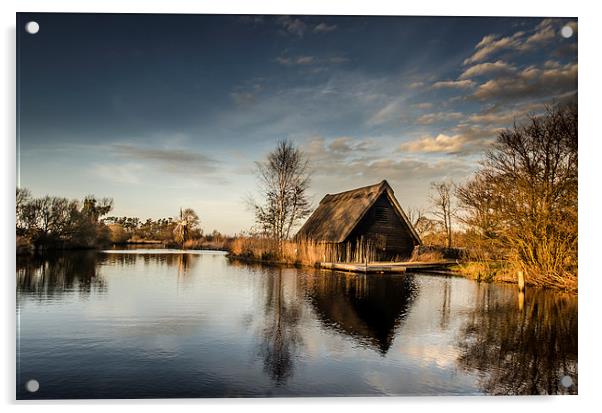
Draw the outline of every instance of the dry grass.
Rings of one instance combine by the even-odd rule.
[[[208,240],[204,238],[199,239],[193,239],[185,241],[182,245],[182,249],[203,250],[229,250],[231,240],[227,238],[216,239],[212,240]]]
[[[517,283],[518,272],[522,271],[525,276],[525,282],[528,286],[552,288],[562,290],[571,293],[577,293],[578,288],[577,283],[577,277],[571,274],[567,274],[561,278],[562,282],[556,281],[554,284],[549,282],[545,283],[541,282],[542,277],[538,275],[535,276],[531,273],[526,272],[524,267],[521,263],[511,260],[487,261],[468,261],[453,267],[452,270],[457,272],[463,276],[477,281],[490,282],[500,282]]]
[[[363,262],[367,257],[369,261],[373,260],[374,253],[371,247],[367,245],[361,240],[354,244],[349,243],[344,245],[328,244],[308,240],[298,241],[284,241],[280,244],[275,240],[262,237],[239,237],[232,241],[229,248],[231,256],[253,260],[300,265],[316,266],[323,262]]]
[[[465,277],[471,279],[478,281],[491,282],[495,281],[504,282],[516,282],[516,274],[509,263],[504,261],[469,261],[460,264],[452,269],[456,271]]]
[[[443,254],[439,251],[427,251],[425,252],[419,252],[413,253],[410,259],[410,261],[417,262],[429,262],[440,261],[444,259]]]

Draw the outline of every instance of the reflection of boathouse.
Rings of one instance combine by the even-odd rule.
[[[392,189],[384,179],[378,184],[360,188],[336,194],[329,194],[324,197],[317,208],[304,224],[297,235],[297,239],[308,240],[329,244],[339,251],[337,254],[338,258],[331,261],[352,261],[358,254],[357,248],[370,249],[369,260],[386,261],[406,258],[410,256],[415,246],[421,243],[420,238],[397,201]]]
[[[308,279],[307,290],[314,308],[321,321],[327,326],[352,337],[384,354],[388,351],[393,341],[397,328],[407,315],[417,292],[412,276],[385,276],[375,277],[368,275],[361,275],[342,273],[337,273],[327,277],[312,277]]]

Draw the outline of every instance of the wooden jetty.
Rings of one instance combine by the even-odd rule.
[[[403,273],[407,271],[418,271],[422,270],[427,271],[440,271],[457,264],[457,260],[445,260],[447,261],[425,262],[378,262],[356,263],[349,263],[327,262],[320,263],[320,268],[342,271],[365,273]]]

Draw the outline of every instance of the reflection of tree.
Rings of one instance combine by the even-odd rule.
[[[309,280],[307,290],[314,307],[324,325],[351,336],[366,344],[373,346],[383,355],[387,352],[392,343],[396,329],[406,316],[417,293],[417,288],[411,275],[398,276],[353,274],[343,273],[334,273],[330,274],[321,274]]]
[[[177,261],[178,275],[178,279],[182,279],[186,278],[189,274],[190,269],[193,258],[190,254],[179,254],[177,255],[178,259]]]
[[[485,392],[492,394],[546,394],[577,393],[577,299],[573,296],[541,290],[528,290],[522,299],[513,291],[509,294],[504,295],[504,289],[497,289],[484,286],[478,292],[477,310],[473,313],[463,330],[460,347],[464,350],[459,362],[467,369],[482,372],[480,385]],[[572,378],[574,384],[568,390],[561,385],[561,378],[566,375]]]
[[[440,323],[441,330],[446,330],[449,324],[451,312],[451,284],[448,279],[443,284],[443,294]]]
[[[41,256],[17,256],[17,292],[40,297],[50,297],[76,290],[81,294],[89,295],[93,289],[98,292],[106,292],[106,284],[104,279],[97,274],[97,254],[93,251],[81,251],[69,253],[45,254]]]
[[[127,253],[125,254],[109,253],[111,254],[106,254],[102,256],[102,261],[108,263],[112,265],[116,265],[121,267],[134,265],[138,257],[134,254]]]
[[[176,254],[170,253],[158,253],[109,253],[102,256],[102,261],[112,264],[116,264],[120,266],[129,266],[134,265],[140,261],[145,265],[152,266],[161,266],[176,267],[177,269],[178,276],[183,276],[188,275],[192,267],[198,259],[198,255],[186,253],[180,253]]]
[[[260,352],[264,360],[264,369],[277,384],[283,384],[292,374],[294,367],[294,357],[298,347],[301,343],[301,337],[298,330],[298,326],[302,311],[299,298],[294,291],[292,296],[285,294],[283,268],[279,268],[270,273],[266,280],[265,299],[265,323],[262,333],[262,340]],[[296,282],[296,274],[292,274],[294,279]]]

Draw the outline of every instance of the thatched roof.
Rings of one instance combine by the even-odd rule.
[[[420,239],[414,228],[395,198],[394,193],[387,181],[383,179],[380,183],[335,194],[328,194],[323,198],[318,207],[308,219],[296,235],[297,238],[336,243],[344,242],[345,240],[367,212],[381,195],[386,192],[397,214],[408,226],[412,235],[420,245]]]

